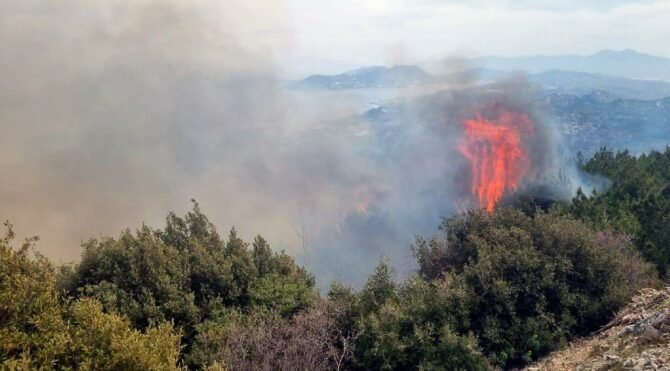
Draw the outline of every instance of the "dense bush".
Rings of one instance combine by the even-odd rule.
[[[390,269],[386,263],[381,263],[359,294],[335,285],[331,290],[330,296],[335,302],[348,303],[348,314],[352,321],[348,324],[344,324],[344,329],[355,335],[354,369],[397,370],[442,370],[446,369],[463,370],[480,370],[488,368],[489,363],[480,350],[475,338],[470,334],[457,334],[451,326],[453,322],[450,317],[452,304],[457,302],[457,298],[446,296],[444,291],[417,277],[412,278],[401,284],[395,284],[392,279]]]
[[[399,284],[393,282],[387,266],[382,263],[358,295],[339,288],[332,291],[331,296],[346,298],[356,319],[353,328],[360,333],[356,345],[355,361],[361,369],[484,369],[487,363],[508,367],[525,363],[555,349],[573,337],[597,329],[646,282],[648,268],[625,237],[606,231],[595,232],[579,221],[554,213],[537,212],[533,218],[514,209],[501,209],[492,214],[475,210],[445,220],[436,236],[429,240],[419,239],[414,248],[420,266],[419,275]]]
[[[168,215],[166,227],[160,231],[144,226],[134,233],[126,229],[118,239],[106,238],[88,241],[84,246],[81,262],[70,270],[64,270],[60,284],[72,297],[92,297],[101,302],[106,309],[116,311],[128,317],[136,328],[143,329],[161,321],[173,321],[175,326],[183,332],[184,358],[190,367],[203,367],[212,358],[202,349],[210,349],[221,342],[211,334],[222,326],[230,309],[235,308],[246,311],[256,308],[288,317],[312,305],[317,299],[313,277],[295,264],[292,258],[283,253],[274,253],[264,239],[258,235],[251,247],[237,236],[235,229],[231,230],[227,240],[222,240],[214,227],[195,204],[193,209],[183,219],[172,213]]]
[[[528,361],[555,348],[571,337],[589,332],[602,324],[645,283],[645,265],[624,237],[607,231],[596,232],[576,220],[553,213],[537,213],[533,219],[513,209],[501,209],[490,215],[480,211],[474,211],[445,220],[441,228],[441,234],[430,241],[419,241],[415,249],[420,265],[420,273],[426,280],[447,279],[455,287],[467,293],[463,312],[457,316],[466,318],[465,322],[455,325],[459,331],[473,331],[477,336],[484,352],[493,363],[504,365]]]
[[[571,213],[592,223],[597,227],[610,227],[632,236],[635,244],[645,258],[656,264],[660,273],[666,277],[670,263],[670,192],[670,147],[663,152],[654,151],[636,157],[626,151],[614,153],[612,150],[602,149],[587,161],[579,156],[579,164],[583,170],[593,174],[598,174],[606,177],[612,182],[605,191],[586,194],[580,189],[569,209]]]
[[[147,328],[144,333],[132,329],[126,319],[114,313],[104,313],[101,304],[92,299],[71,301],[59,296],[56,287],[56,273],[50,264],[41,256],[31,257],[31,239],[16,250],[10,245],[13,235],[8,225],[8,233],[0,243],[0,369],[21,370],[37,369],[126,370],[165,370],[176,369],[179,352],[179,338],[169,323],[159,322]]]

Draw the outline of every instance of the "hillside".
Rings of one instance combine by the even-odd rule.
[[[670,133],[667,129],[670,124],[670,98],[650,100],[625,99],[602,90],[592,90],[585,94],[571,94],[549,90],[545,90],[537,93],[536,106],[548,115],[552,123],[562,135],[570,152],[575,153],[580,151],[589,155],[604,146],[616,149],[627,149],[634,153],[646,152],[651,148],[664,148],[670,141]],[[372,133],[383,139],[384,143],[390,144],[402,139],[411,123],[403,113],[411,109],[406,101],[402,103],[382,105],[370,110],[363,114],[364,119],[368,122]],[[442,100],[443,93],[438,93],[433,95],[422,97],[411,103],[424,115],[429,116],[434,112],[437,102]]]
[[[670,83],[658,80],[646,80],[634,79],[599,73],[592,73],[561,70],[551,70],[529,75],[529,80],[545,89],[568,94],[574,94],[579,95],[588,93],[592,90],[602,90],[607,91],[622,98],[631,99],[658,99],[670,96]]]
[[[544,359],[526,368],[525,370],[545,371],[622,369],[641,370],[670,370],[670,286],[662,290],[646,289],[641,290],[628,305],[619,311],[612,321],[590,337],[575,341],[563,350],[553,353]]]
[[[580,95],[549,92],[544,101],[551,116],[567,141],[570,148],[587,153],[591,153],[603,146],[618,149],[626,148],[635,153],[643,152],[651,148],[662,148],[670,142],[670,134],[667,129],[670,122],[670,98],[654,100],[624,99],[604,91],[596,90]]]

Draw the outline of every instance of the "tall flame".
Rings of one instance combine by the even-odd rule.
[[[489,115],[490,119],[484,118],[481,112],[477,113],[475,118],[464,121],[465,130],[464,135],[459,144],[459,150],[470,163],[471,171],[471,192],[476,196],[479,206],[491,213],[506,191],[515,191],[529,167],[529,159],[523,145],[522,134],[532,134],[534,124],[526,114],[512,111],[500,105],[496,105]]]

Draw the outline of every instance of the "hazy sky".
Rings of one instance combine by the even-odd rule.
[[[593,1],[505,0],[290,0],[288,12],[290,19],[290,55],[279,56],[280,62],[289,61],[291,70],[319,67],[318,62],[338,61],[352,64],[393,63],[432,59],[454,54],[479,55],[560,54],[566,53],[589,54],[604,49],[619,49],[632,48],[639,51],[670,57],[670,44],[664,41],[670,33],[670,0],[597,0]]]

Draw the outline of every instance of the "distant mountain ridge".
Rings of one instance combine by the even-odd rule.
[[[428,82],[434,77],[419,67],[414,65],[399,65],[390,67],[380,66],[364,67],[336,75],[312,75],[291,85],[291,88],[331,89],[333,90],[342,89],[400,87]]]
[[[290,86],[299,89],[318,89],[339,90],[369,88],[378,88],[401,87],[412,85],[432,83],[462,83],[475,81],[486,82],[504,79],[511,76],[515,72],[509,71],[480,68],[461,71],[445,75],[432,75],[416,66],[399,66],[395,67],[367,67],[336,75],[313,75]],[[597,90],[607,91],[621,98],[649,100],[662,98],[670,96],[670,82],[654,80],[643,80],[600,74],[561,70],[549,70],[543,72],[526,75],[527,79],[541,89],[559,93],[581,95]]]
[[[604,50],[589,56],[569,55],[555,56],[505,57],[487,57],[470,60],[468,64],[475,67],[458,71],[445,75],[432,74],[418,65],[402,65],[389,67],[381,66],[363,67],[339,74],[331,75],[313,75],[289,85],[291,88],[306,89],[328,89],[333,90],[402,87],[421,84],[446,82],[489,81],[500,79],[518,71],[526,72],[530,80],[546,88],[578,94],[582,94],[592,90],[607,90],[624,98],[647,99],[656,99],[670,95],[670,59],[641,53],[629,49],[621,51]]]
[[[619,76],[634,79],[640,79],[670,81],[670,59],[637,52],[631,49],[627,49],[622,51],[604,50],[588,56],[572,55],[565,55],[547,56],[543,55],[522,57],[498,57],[494,56],[474,59],[471,63],[486,68],[510,71],[515,70],[522,70],[532,74],[549,70],[566,70]]]

